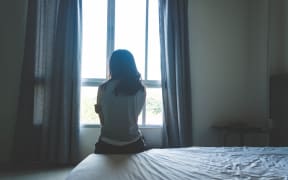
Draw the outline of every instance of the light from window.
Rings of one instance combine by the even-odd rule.
[[[108,69],[108,58],[114,49],[128,49],[134,56],[137,67],[141,74],[143,82],[147,89],[147,94],[146,103],[139,117],[138,125],[162,125],[162,93],[160,81],[161,77],[160,62],[159,22],[158,19],[158,0],[82,0],[83,31],[82,64],[81,75],[82,79],[80,113],[80,118],[81,124],[99,124],[99,117],[94,111],[94,106],[96,99],[98,86],[107,79]]]
[[[103,0],[82,0],[83,16],[83,31],[82,44],[83,42],[82,49],[82,65],[81,78],[106,78],[106,54],[107,38],[106,40],[107,34],[107,19],[104,17],[107,17],[107,1]]]
[[[115,6],[115,49],[128,49],[133,55],[135,59],[138,69],[142,76],[145,74],[145,33],[146,11],[146,0],[120,0],[122,1],[117,0]]]

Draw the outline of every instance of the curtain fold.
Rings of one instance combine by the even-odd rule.
[[[18,116],[16,124],[13,157],[16,162],[31,162],[54,163],[70,163],[78,161],[79,117],[80,76],[81,38],[81,4],[81,0],[28,0],[28,7],[27,26],[24,55],[22,70],[22,79],[20,89]]]
[[[191,89],[190,84],[191,84],[189,48],[188,25],[188,0],[159,0],[160,41],[161,47],[161,65],[162,87],[164,115],[163,138],[164,146],[169,147],[177,147],[192,146],[192,127]]]

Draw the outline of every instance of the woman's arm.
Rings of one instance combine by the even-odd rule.
[[[146,99],[146,88],[142,89],[144,90],[139,90],[136,94],[136,98],[135,109],[138,116],[139,116],[139,115],[141,112],[145,103]]]
[[[95,105],[94,104],[95,112],[99,114],[98,115],[100,119],[100,124],[103,125],[104,123],[102,108],[100,104],[100,100],[102,97],[102,86],[99,86],[98,91],[97,97],[97,101]]]

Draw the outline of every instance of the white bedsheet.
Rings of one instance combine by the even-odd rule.
[[[201,179],[205,180],[214,179],[245,179],[288,180],[288,147],[275,148],[271,147],[262,148],[252,147],[192,147],[188,148],[158,149],[153,149],[142,153],[131,155],[100,155],[92,154],[87,157],[72,170],[66,180],[153,180],[164,180]]]

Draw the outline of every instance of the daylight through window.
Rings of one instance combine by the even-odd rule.
[[[147,95],[145,107],[139,117],[139,125],[162,125],[162,100],[160,62],[159,20],[158,19],[158,1],[152,0],[82,0],[83,24],[82,68],[81,73],[82,81],[81,94],[80,117],[81,124],[100,124],[98,116],[94,111],[94,105],[96,101],[98,86],[106,80],[109,74],[108,61],[111,53],[116,49],[128,49],[134,56],[138,70],[141,74],[143,82],[147,89]]]

